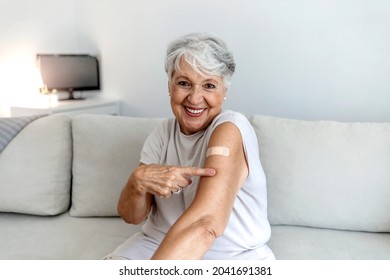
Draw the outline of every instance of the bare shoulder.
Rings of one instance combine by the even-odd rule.
[[[194,217],[213,217],[213,220],[216,221],[218,232],[222,232],[227,225],[234,202],[243,183],[248,174],[248,169],[245,157],[241,134],[239,128],[231,122],[224,122],[215,128],[209,140],[204,167],[216,169],[216,175],[209,177],[202,177],[199,183],[196,196],[190,208],[190,213],[195,213]]]
[[[208,147],[211,147],[217,145],[224,145],[230,149],[243,147],[242,146],[242,137],[241,133],[239,129],[236,125],[231,122],[224,122],[216,127],[213,132],[210,138],[208,145]]]
[[[245,156],[241,132],[235,124],[231,122],[224,122],[215,128],[210,138],[208,145],[205,163],[205,167],[208,167],[216,169],[217,175],[207,181],[217,181],[220,183],[224,182],[227,188],[234,189],[236,193],[248,173],[248,169]]]

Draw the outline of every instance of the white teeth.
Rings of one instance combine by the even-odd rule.
[[[194,114],[198,114],[204,111],[204,109],[194,110],[195,109],[186,108],[190,113]]]

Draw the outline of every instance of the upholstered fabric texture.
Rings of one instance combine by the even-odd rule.
[[[81,115],[74,118],[72,123],[73,137],[73,176],[72,205],[70,210],[71,216],[117,216],[117,205],[119,196],[129,177],[133,169],[139,165],[140,153],[145,140],[155,126],[162,119],[148,119],[113,116]]]
[[[269,244],[278,260],[370,260],[389,260],[390,244],[390,234],[356,231],[347,231],[306,227],[296,226],[272,226],[272,235]]]
[[[35,120],[23,128],[12,140],[3,151],[0,155],[0,212],[11,212],[40,215],[55,215],[64,212],[69,208],[70,198],[71,170],[72,147],[71,140],[71,125],[69,117],[62,115],[54,115]]]
[[[46,116],[44,115],[34,115],[32,116],[18,117],[0,118],[0,154],[8,144],[23,128],[31,122],[41,117]]]
[[[331,121],[301,121],[261,116],[256,115],[252,120],[259,142],[261,160],[267,177],[269,212],[269,218],[272,225],[296,225],[325,228],[377,232],[390,232],[390,123],[342,123]]]
[[[48,217],[29,215],[16,215],[8,213],[0,213],[0,260],[99,260],[111,252],[133,234],[140,230],[140,225],[129,225],[119,218],[100,217],[80,218],[71,217],[68,213]]]

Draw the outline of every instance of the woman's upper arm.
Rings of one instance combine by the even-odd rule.
[[[248,175],[248,167],[245,156],[241,133],[237,126],[230,122],[226,122],[216,127],[211,137],[208,146],[209,153],[205,160],[205,167],[215,168],[217,175],[210,177],[201,177],[196,195],[193,202],[187,212],[194,218],[204,218],[212,223],[212,225],[217,235],[222,234],[227,225],[233,205],[240,188]]]

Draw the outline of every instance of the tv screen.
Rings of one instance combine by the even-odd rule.
[[[37,63],[41,73],[43,82],[49,91],[62,91],[69,92],[69,99],[73,99],[73,92],[77,91],[100,90],[99,62],[97,57],[85,54],[37,54]]]

